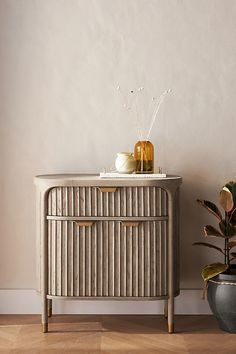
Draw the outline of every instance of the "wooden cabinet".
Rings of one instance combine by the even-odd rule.
[[[48,331],[48,318],[51,314],[52,300],[61,299],[118,299],[122,300],[133,299],[143,300],[166,299],[166,304],[168,308],[168,324],[169,332],[173,332],[174,296],[179,295],[179,248],[178,219],[179,207],[178,203],[181,178],[177,176],[170,176],[164,179],[131,178],[119,179],[102,179],[95,175],[49,175],[35,177],[35,183],[37,187],[37,242],[38,246],[37,257],[38,290],[42,296],[43,309],[42,314],[43,332]]]

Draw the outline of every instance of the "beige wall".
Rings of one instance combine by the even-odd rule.
[[[105,166],[112,166],[117,151],[131,150],[137,138],[133,120],[122,107],[122,101],[116,89],[118,83],[126,89],[142,86],[152,95],[160,94],[164,89],[171,87],[174,91],[163,106],[151,137],[156,149],[156,164],[161,165],[166,172],[183,176],[181,216],[182,288],[196,288],[201,286],[200,273],[201,266],[215,259],[215,252],[192,248],[191,243],[195,240],[200,240],[202,226],[213,219],[195,203],[197,197],[216,200],[219,187],[226,181],[235,177],[235,147],[236,37],[236,1],[210,0],[34,0],[0,0],[0,145],[1,149],[0,240],[0,288],[33,288],[35,284],[35,191],[32,177],[37,174],[71,172],[98,172]]]

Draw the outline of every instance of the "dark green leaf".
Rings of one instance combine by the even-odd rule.
[[[222,220],[222,215],[220,211],[217,206],[213,203],[209,201],[205,200],[201,200],[197,199],[197,202],[203,206],[205,208],[211,213],[216,216],[219,220]]]
[[[223,236],[222,233],[212,226],[210,225],[206,225],[204,228],[204,232],[205,236],[216,237],[218,237],[225,238],[224,234]]]
[[[224,254],[223,250],[219,247],[216,246],[209,243],[203,242],[196,242],[192,244],[195,245],[199,245],[204,246],[215,249],[222,253],[223,254]]]
[[[217,275],[227,270],[228,266],[224,264],[220,263],[213,263],[215,264],[211,264],[204,267],[202,271],[202,276],[205,282]]]
[[[231,211],[229,220],[231,223],[232,224],[235,226],[236,226],[236,208],[235,208]]]
[[[220,229],[222,233],[223,233],[225,237],[230,237],[228,238],[235,236],[236,234],[236,226],[235,226],[230,223],[227,224],[226,220],[224,218],[219,224]]]

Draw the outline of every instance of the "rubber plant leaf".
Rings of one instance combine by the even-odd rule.
[[[235,225],[236,225],[236,208],[235,208],[231,211],[230,215],[231,213],[230,218],[231,219],[229,219],[232,224]]]
[[[223,254],[224,254],[223,250],[219,247],[216,246],[209,243],[203,242],[196,242],[194,243],[193,244],[193,245],[197,245],[204,246],[210,248],[212,248],[222,253]]]
[[[202,271],[202,278],[205,280],[203,281],[207,281],[209,280],[215,276],[227,270],[228,266],[226,264],[218,263],[213,263],[215,264],[211,264],[204,267]]]
[[[232,181],[231,181],[227,183],[226,183],[225,187],[229,189],[233,196],[234,204],[236,207],[236,182]]]
[[[231,249],[236,246],[236,240],[232,240],[234,241],[230,241],[228,244],[228,248]]]
[[[218,237],[225,238],[224,234],[223,234],[215,228],[214,227],[210,225],[206,225],[204,228],[204,232],[205,236],[216,237]]]
[[[223,187],[222,191],[221,189],[219,200],[220,204],[224,210],[224,211],[228,213],[229,212],[234,208],[234,203],[233,196],[231,192],[227,187]]]
[[[235,236],[236,234],[236,226],[231,224],[232,223],[228,223],[228,225],[225,220],[221,220],[219,224],[220,229],[222,233],[223,233],[225,237],[230,237],[228,238]]]
[[[236,252],[232,252],[230,253],[232,257],[236,259]]]
[[[220,220],[222,220],[222,215],[220,211],[217,206],[213,203],[209,201],[205,200],[201,200],[197,199],[197,202],[200,204],[210,212],[214,215]]]

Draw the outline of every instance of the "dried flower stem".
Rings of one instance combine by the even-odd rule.
[[[139,117],[138,109],[137,104],[137,94],[135,100],[135,102],[134,103],[136,115],[137,128],[140,141],[141,139],[142,141],[143,134],[141,124]]]
[[[138,109],[137,104],[138,93],[142,91],[143,89],[144,88],[139,88],[137,91],[133,90],[129,91],[130,96],[131,94],[131,99],[128,100],[128,99],[119,85],[118,84],[117,89],[120,93],[124,101],[124,107],[128,110],[126,111],[131,112],[133,107],[134,107],[136,118],[136,126],[138,135],[140,140],[142,140],[143,134],[141,124],[139,117]]]
[[[129,91],[130,97],[130,99],[128,99],[119,85],[118,84],[117,89],[120,93],[124,101],[124,106],[127,110],[128,112],[132,111],[133,107],[135,112],[136,118],[136,125],[139,138],[139,140],[143,140],[144,139],[144,135],[142,130],[142,126],[138,109],[137,101],[138,97],[142,92],[144,89],[144,87],[141,87],[136,90],[133,90]],[[154,124],[159,111],[160,107],[164,100],[166,95],[171,92],[170,88],[161,94],[157,101],[156,105],[156,107],[154,103],[154,109],[150,126],[148,133],[145,140],[148,140],[149,138]],[[149,111],[151,107],[151,103],[150,101],[148,108],[148,114],[149,116]],[[152,97],[152,101],[154,101],[156,97]]]
[[[156,119],[157,115],[159,111],[160,107],[164,100],[166,95],[171,92],[170,88],[169,90],[167,90],[161,94],[157,102],[157,106],[153,113],[152,119],[149,130],[148,129],[148,133],[146,139],[147,140],[149,139],[152,129]]]

